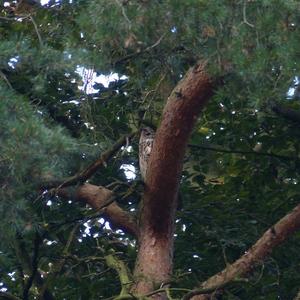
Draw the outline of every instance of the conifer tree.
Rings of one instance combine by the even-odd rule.
[[[300,121],[299,86],[300,6],[297,0],[229,1],[175,0],[53,1],[21,1],[0,1],[0,299],[276,299],[295,299],[299,293],[299,247],[300,207],[298,203],[299,190],[299,125]],[[141,177],[138,159],[140,130],[145,127],[154,128],[156,132],[145,178]]]

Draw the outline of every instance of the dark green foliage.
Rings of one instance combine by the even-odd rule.
[[[178,212],[176,225],[174,287],[192,288],[238,258],[272,225],[296,205],[299,197],[299,125],[274,113],[269,105],[271,101],[300,111],[299,98],[296,93],[287,97],[289,87],[299,88],[293,81],[299,74],[300,25],[299,0],[278,0],[250,1],[154,0],[78,1],[50,1],[48,5],[35,8],[31,16],[16,16],[0,1],[0,212],[0,281],[11,293],[22,295],[22,274],[30,274],[17,250],[24,248],[32,258],[34,237],[37,233],[43,237],[39,257],[39,270],[48,272],[62,260],[66,244],[75,225],[79,224],[63,268],[49,281],[48,286],[56,299],[100,299],[117,295],[119,291],[118,279],[115,273],[107,268],[100,248],[105,251],[114,248],[129,266],[133,267],[136,251],[132,238],[104,227],[85,206],[72,201],[68,202],[48,193],[41,196],[38,186],[42,180],[52,177],[58,179],[75,174],[90,163],[122,135],[138,128],[142,120],[158,126],[164,104],[170,92],[189,67],[200,59],[207,60],[210,73],[222,83],[216,87],[215,94],[196,125],[186,156],[181,187],[184,208]],[[247,283],[236,282],[226,287],[223,299],[293,299],[299,288],[299,233],[273,252],[263,265],[253,270]],[[130,164],[138,168],[137,140],[132,140],[132,151],[121,151],[90,180],[93,184],[107,185],[115,181],[129,182],[120,168],[123,164]],[[86,84],[78,73],[80,67],[99,74],[117,73],[128,77],[110,83],[108,88],[99,83],[94,85],[95,92],[87,93],[77,87]],[[117,200],[123,208],[137,209],[141,192],[138,188],[130,197]],[[84,223],[89,220],[90,233],[86,234]],[[126,192],[127,187],[122,185],[121,192]]]
[[[76,142],[66,135],[61,127],[48,127],[43,124],[46,117],[43,112],[36,107],[32,107],[24,98],[9,90],[2,84],[0,90],[1,103],[0,104],[0,114],[2,119],[0,131],[2,133],[0,137],[1,159],[1,200],[0,205],[1,219],[5,221],[1,223],[1,241],[12,228],[14,233],[17,229],[21,231],[27,222],[31,223],[35,221],[30,213],[33,203],[38,201],[38,184],[42,178],[48,176],[59,177],[66,176],[70,170],[71,163],[76,154]],[[11,227],[6,225],[5,220],[11,223]]]

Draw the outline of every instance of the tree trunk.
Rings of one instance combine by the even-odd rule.
[[[186,75],[175,88],[168,99],[167,103],[164,110],[161,125],[157,131],[147,170],[147,176],[145,182],[145,190],[140,217],[140,231],[139,250],[134,273],[135,283],[134,292],[139,295],[144,295],[168,283],[172,272],[173,244],[175,213],[177,205],[177,195],[181,174],[184,154],[190,134],[201,110],[212,94],[212,84],[210,79],[204,70],[205,64],[198,64],[189,70]],[[155,294],[152,298],[159,299],[163,299],[165,295]]]

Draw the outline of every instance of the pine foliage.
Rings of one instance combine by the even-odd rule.
[[[299,197],[299,123],[274,112],[274,104],[299,112],[300,5],[298,0],[276,0],[248,1],[161,0],[69,1],[52,1],[20,15],[10,10],[8,4],[14,6],[13,1],[0,1],[0,147],[0,281],[8,291],[20,295],[22,290],[22,279],[15,247],[16,237],[22,237],[28,252],[32,255],[35,233],[42,233],[44,238],[41,248],[39,268],[47,273],[58,262],[74,226],[79,223],[70,252],[72,256],[48,284],[57,299],[99,299],[116,295],[119,290],[115,273],[107,269],[102,257],[94,259],[101,247],[107,250],[115,247],[121,257],[131,268],[136,255],[136,246],[131,237],[114,230],[91,216],[88,208],[73,201],[72,196],[68,202],[46,192],[42,197],[39,188],[41,180],[52,178],[59,179],[73,175],[88,165],[121,136],[139,128],[141,121],[158,126],[166,99],[189,67],[199,60],[207,61],[210,74],[217,80],[215,95],[199,119],[191,138],[185,161],[181,187],[183,198],[183,209],[177,213],[176,225],[174,287],[192,288],[241,256],[260,236],[270,226],[296,205]],[[292,299],[299,288],[299,233],[272,254],[261,269],[254,269],[248,282],[232,284],[225,288],[224,299]],[[123,149],[91,179],[92,183],[105,186],[113,182],[132,184],[124,173],[124,164],[135,168],[135,180],[139,179],[137,140],[133,140],[129,148]],[[139,207],[140,189],[124,200],[118,199],[120,206],[135,212]],[[118,74],[117,79],[106,86],[93,82],[92,76]],[[16,271],[15,282],[9,275]],[[180,291],[173,296],[182,297]]]

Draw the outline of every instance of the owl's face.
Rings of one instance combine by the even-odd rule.
[[[146,138],[148,137],[153,138],[155,132],[154,131],[154,130],[149,127],[144,127],[143,129],[142,127],[141,133],[141,137],[144,136],[142,137]]]
[[[148,159],[150,155],[152,149],[154,138],[155,133],[154,130],[149,127],[146,127],[142,129],[141,133],[140,142],[140,147],[143,149],[140,149],[142,153],[139,154],[142,154],[144,157],[145,155],[147,160]]]

